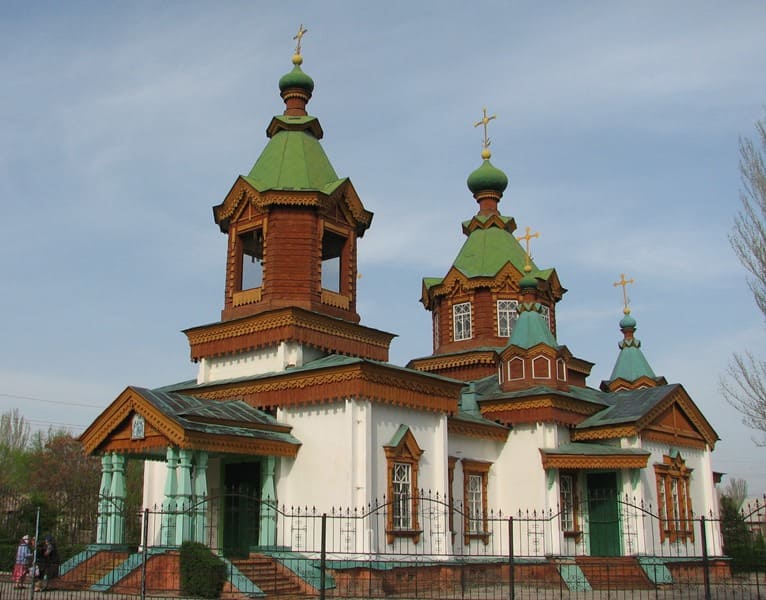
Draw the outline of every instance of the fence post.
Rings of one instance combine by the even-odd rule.
[[[34,597],[35,587],[35,572],[38,568],[38,558],[37,551],[40,525],[40,505],[36,509],[36,515],[34,535],[34,539],[33,560],[31,568],[31,581],[29,595],[30,600]]]
[[[702,551],[703,574],[704,580],[705,600],[711,600],[710,577],[707,541],[706,520],[703,514],[700,519],[700,520]]]
[[[515,578],[514,555],[514,521],[513,516],[510,516],[508,524],[509,546],[509,596],[510,600],[515,600]]]
[[[326,513],[323,513],[321,519],[321,543],[320,566],[320,600],[325,600],[326,563],[326,525],[327,517]]]
[[[142,534],[142,538],[141,542],[142,546],[142,564],[141,577],[140,596],[141,600],[145,600],[146,596],[146,581],[148,552],[148,529],[149,509],[145,508],[143,513]]]

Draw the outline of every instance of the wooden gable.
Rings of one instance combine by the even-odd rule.
[[[704,448],[707,442],[703,428],[688,415],[680,403],[674,402],[652,421],[647,424],[641,431],[641,435],[644,439],[666,443],[676,446],[685,446],[697,448]]]
[[[143,454],[155,454],[171,445],[178,445],[183,438],[183,429],[151,405],[134,388],[128,387],[99,415],[80,437],[82,443],[87,454],[111,452]],[[143,436],[133,436],[133,421],[136,416],[144,419]]]

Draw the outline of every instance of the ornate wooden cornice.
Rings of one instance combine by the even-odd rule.
[[[329,196],[319,191],[305,190],[297,190],[293,191],[277,190],[260,192],[255,188],[243,177],[239,176],[222,203],[213,208],[215,220],[223,232],[228,232],[229,223],[235,220],[233,217],[241,211],[244,204],[250,203],[257,211],[265,211],[272,206],[288,206],[313,207],[327,209],[328,203],[334,202],[341,202],[353,219],[352,224],[360,236],[370,226],[373,214],[364,208],[351,182],[347,179],[340,184]]]
[[[452,414],[457,411],[460,394],[464,383],[440,379],[430,376],[385,365],[363,362],[353,364],[281,373],[248,381],[212,384],[202,388],[193,388],[186,392],[202,398],[217,399],[240,399],[257,408],[285,407],[329,403],[351,398],[367,399],[376,402],[415,409]]]
[[[507,425],[515,425],[527,423],[544,422],[558,423],[569,426],[575,425],[604,407],[586,402],[564,397],[550,394],[531,398],[483,400],[479,403],[482,415],[491,420],[501,422]]]
[[[197,361],[205,357],[221,355],[277,344],[283,341],[296,341],[334,352],[359,356],[375,360],[387,360],[389,343],[396,336],[392,334],[294,307],[288,307],[237,319],[191,328],[184,331],[189,341],[192,360]]]
[[[544,449],[540,449],[542,465],[545,470],[556,469],[580,470],[587,469],[623,469],[646,468],[650,454],[625,454],[603,455],[569,454],[549,454]]]
[[[493,424],[484,424],[476,422],[466,421],[451,417],[448,420],[448,433],[478,439],[501,442],[505,442],[509,434],[509,429],[499,427]]]
[[[429,372],[478,364],[493,365],[497,364],[497,352],[490,350],[478,350],[458,354],[446,355],[437,355],[428,357],[413,359],[408,363],[408,367],[421,371]]]

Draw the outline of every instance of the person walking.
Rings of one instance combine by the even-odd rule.
[[[23,589],[26,576],[29,572],[33,559],[33,553],[31,545],[31,540],[30,536],[25,534],[21,539],[16,552],[16,556],[12,576],[13,581],[16,589]]]

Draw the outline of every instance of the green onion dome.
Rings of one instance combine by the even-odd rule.
[[[487,157],[480,167],[473,171],[469,176],[467,180],[467,185],[470,191],[474,194],[485,191],[494,191],[500,194],[505,190],[508,185],[508,178],[503,171],[493,166]]]
[[[314,81],[310,76],[303,72],[300,66],[300,62],[296,62],[295,58],[293,59],[294,65],[292,70],[280,78],[279,83],[280,92],[296,88],[304,90],[310,94],[313,92],[314,86]]]
[[[621,329],[635,329],[637,323],[635,319],[628,313],[620,320],[619,324]]]

